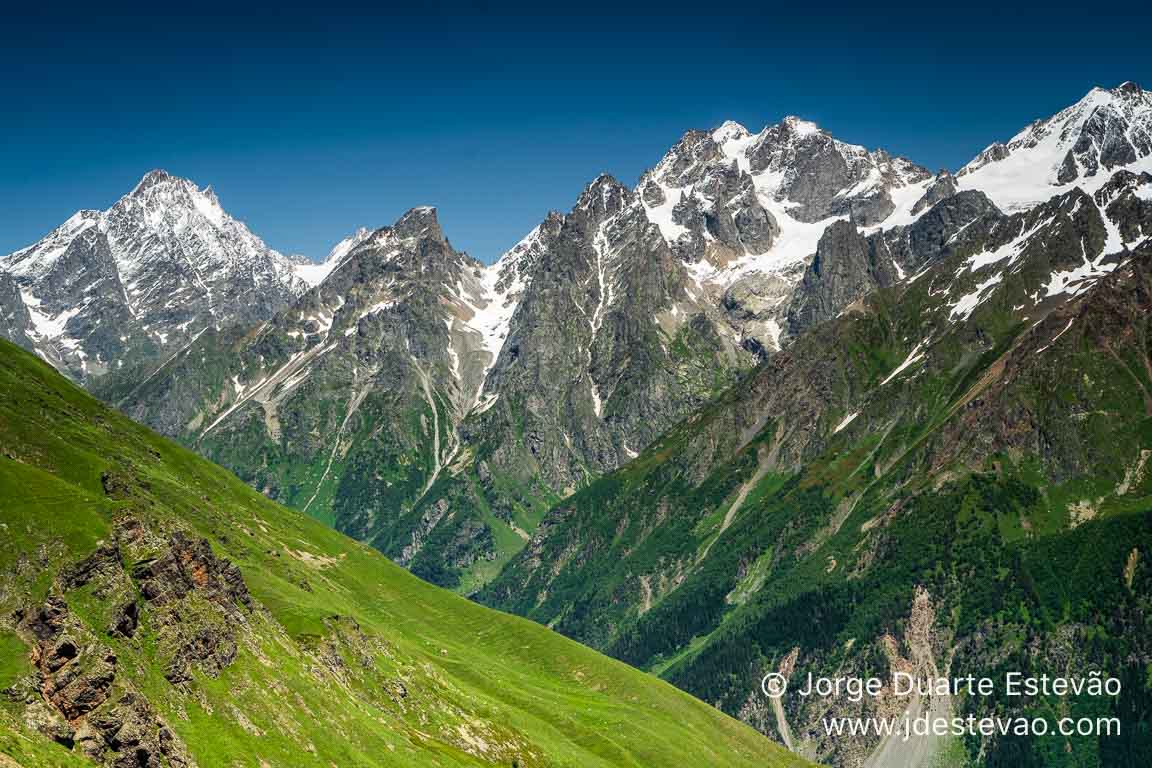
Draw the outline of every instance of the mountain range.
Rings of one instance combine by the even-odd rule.
[[[897,745],[881,739],[834,740],[817,732],[820,713],[794,698],[770,706],[753,684],[764,672],[938,670],[1017,663],[1041,670],[1075,661],[1137,676],[1150,657],[1144,645],[1152,409],[1147,265],[1152,233],[1152,94],[1129,83],[1092,91],[1074,105],[987,149],[954,173],[842,142],[794,116],[754,133],[731,121],[712,131],[690,131],[632,188],[604,174],[587,185],[569,213],[553,213],[492,265],[454,250],[431,207],[414,208],[390,226],[346,236],[321,265],[281,256],[222,211],[212,192],[155,170],[106,213],[81,211],[45,239],[0,261],[0,334],[24,346],[134,419],[195,449],[264,493],[371,545],[423,578],[541,622],[677,684],[813,759],[844,765],[913,764]],[[1095,764],[1117,746],[1003,740],[931,746],[929,758],[955,749],[986,765]],[[1146,717],[1148,697],[1131,685],[1126,705]],[[922,706],[961,711],[973,702],[935,699]],[[895,701],[868,703],[885,714]],[[1073,569],[1083,588],[1061,578]]]

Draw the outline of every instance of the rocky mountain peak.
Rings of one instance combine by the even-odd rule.
[[[1110,89],[1095,87],[1074,104],[1051,117],[1033,122],[1006,143],[997,142],[989,146],[957,173],[964,187],[984,189],[1004,210],[1022,210],[1034,206],[1062,188],[1075,184],[1092,194],[1109,180],[1112,171],[1124,167],[1137,171],[1152,169],[1152,97],[1132,81]]]
[[[166,183],[175,178],[163,169],[153,169],[144,175],[134,188],[129,194],[132,195],[143,193],[155,186]]]
[[[1125,81],[1114,89],[1116,93],[1125,95],[1126,96],[1141,96],[1144,92],[1140,85],[1132,81]]]
[[[794,115],[790,115],[783,118],[780,125],[789,131],[793,135],[798,138],[803,138],[819,134],[827,135],[819,125],[812,121]]]
[[[618,212],[625,206],[631,194],[630,190],[610,174],[602,173],[587,186],[579,198],[574,211],[598,217],[608,216]]]
[[[711,133],[711,137],[714,142],[718,144],[723,144],[729,141],[746,139],[751,134],[745,126],[735,121],[727,120]]]
[[[442,242],[447,242],[445,236],[438,220],[437,209],[431,206],[419,206],[411,209],[407,212],[393,225],[392,229],[396,236],[403,239],[427,237]]]
[[[213,191],[159,169],[147,173],[134,188],[106,211],[81,210],[33,245],[0,259],[0,269],[13,274],[31,316],[37,352],[66,372],[83,381],[152,364],[169,344],[183,344],[209,326],[266,319],[305,289],[304,283],[293,274],[298,265],[272,249],[224,211]]]

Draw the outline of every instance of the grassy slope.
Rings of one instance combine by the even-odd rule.
[[[255,598],[269,610],[252,616],[238,659],[216,679],[198,676],[190,692],[179,692],[162,678],[145,633],[134,640],[108,640],[133,684],[144,692],[202,765],[425,765],[569,765],[573,766],[788,765],[796,762],[750,729],[663,683],[524,620],[488,610],[420,581],[375,552],[298,513],[271,503],[228,473],[106,409],[22,350],[0,341],[0,523],[0,616],[45,596],[53,571],[90,553],[126,502],[109,500],[102,491],[101,472],[125,467],[147,488],[135,502],[148,521],[165,527],[187,527],[208,538],[219,555],[238,563]],[[314,650],[323,638],[337,640],[349,622],[334,617],[352,617],[375,643],[372,668],[351,668],[343,680],[316,670]],[[19,705],[0,699],[0,750],[26,765],[75,764],[73,754],[31,736],[18,727]],[[0,680],[5,686],[22,673],[12,628],[0,624],[0,648],[5,648]],[[41,550],[50,560],[32,579],[13,577],[16,558]],[[402,680],[408,694],[398,702],[381,692],[393,681]]]

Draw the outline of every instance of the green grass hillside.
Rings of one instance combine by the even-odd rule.
[[[27,353],[0,341],[0,744],[0,766],[85,765],[91,757],[107,765],[300,766],[781,766],[800,763],[749,728],[664,683],[522,619],[499,613],[422,582],[374,551],[301,514],[271,503],[230,474],[103,407]]]

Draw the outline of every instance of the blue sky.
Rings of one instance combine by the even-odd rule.
[[[355,227],[388,225],[412,205],[435,204],[452,243],[489,262],[539,222],[549,209],[568,210],[586,183],[604,170],[631,184],[686,130],[735,119],[755,130],[790,113],[815,120],[842,140],[891,150],[933,168],[959,166],[988,144],[1079,99],[1091,87],[1133,80],[1152,88],[1152,58],[1147,49],[1150,10],[1122,0],[1104,5],[1095,20],[1083,4],[1067,9],[971,3],[836,7],[827,3],[708,3],[688,5],[566,4],[567,14],[546,5],[411,3],[400,9],[330,3],[260,9],[201,2],[157,15],[158,4],[110,11],[104,5],[8,10],[0,34],[0,254],[33,242],[79,208],[106,208],[154,166],[214,187],[225,207],[278,250],[319,257]]]

